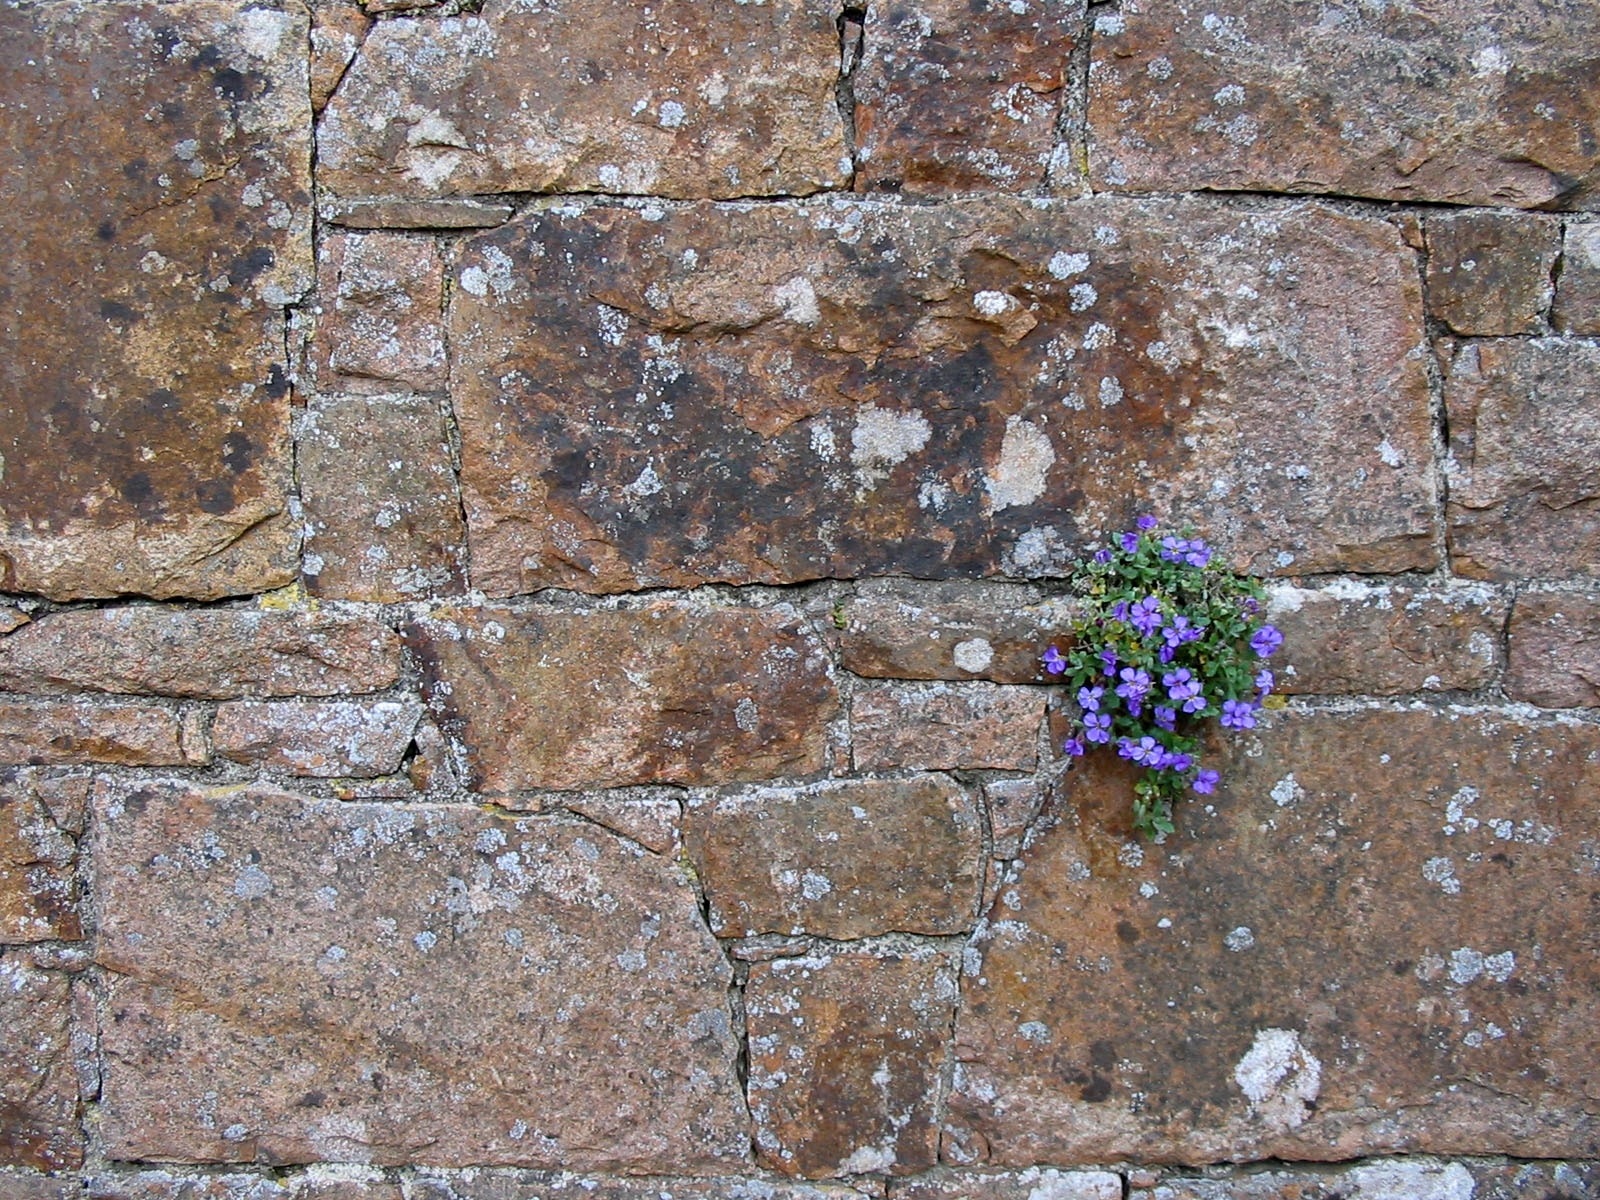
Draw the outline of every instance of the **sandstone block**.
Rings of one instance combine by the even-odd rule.
[[[201,698],[308,695],[317,696],[374,691],[389,687],[399,675],[400,641],[390,629],[366,619],[323,612],[250,609],[185,610],[151,606],[129,606],[96,610],[74,610],[44,616],[0,641],[0,689],[25,692],[101,691]]]
[[[219,704],[211,735],[216,755],[222,758],[301,776],[369,778],[396,773],[422,713],[419,704],[399,701],[256,702],[238,701]]]
[[[947,770],[988,768],[1032,771],[1036,764],[1039,731],[1045,708],[1045,693],[1037,688],[998,685],[937,683],[920,685],[880,684],[859,686],[851,701],[852,761],[857,771],[910,769]]]
[[[181,783],[101,786],[96,797],[99,963],[109,971],[101,1017],[104,1075],[100,1112],[108,1156],[120,1159],[516,1165],[594,1171],[724,1172],[746,1155],[748,1132],[735,1076],[726,962],[699,917],[694,892],[680,869],[585,822],[564,818],[501,819],[473,806],[407,806],[316,801],[261,789],[195,790]]]
[[[1270,588],[1269,616],[1284,636],[1284,647],[1271,661],[1277,691],[1289,694],[1348,694],[1393,695],[1426,690],[1478,689],[1493,683],[1502,665],[1501,640],[1508,605],[1498,592],[1482,586],[1424,588],[1345,581],[1319,590],[1280,585]]]
[[[0,1170],[0,1194],[8,1200],[80,1200],[83,1193],[81,1183],[75,1177],[46,1175],[28,1171],[10,1171]]]
[[[860,1200],[880,1193],[827,1183],[814,1184],[772,1180],[768,1178],[728,1177],[721,1180],[676,1178],[637,1179],[586,1176],[569,1172],[553,1173],[480,1171],[446,1178],[423,1171],[415,1177],[410,1195],[417,1200]]]
[[[76,940],[83,935],[78,907],[77,841],[83,827],[83,808],[89,785],[87,777],[50,778],[33,771],[0,768],[0,945],[53,940]]]
[[[402,390],[441,390],[447,379],[442,323],[443,262],[433,239],[381,232],[349,233],[334,231],[324,238],[320,249],[318,287],[320,302],[315,358],[321,392],[386,393]]]
[[[686,198],[802,194],[846,185],[850,168],[835,93],[840,61],[835,7],[817,0],[787,0],[712,9],[691,0],[667,0],[645,8],[626,0],[586,0],[579,4],[535,7],[490,0],[481,14],[435,20],[393,19],[376,25],[325,112],[318,134],[319,180],[338,195],[424,198],[505,192],[606,192]]]
[[[1037,818],[1048,796],[1047,786],[1036,779],[989,779],[983,785],[992,840],[992,854],[997,859],[1014,858],[1019,853],[1024,837]]]
[[[780,610],[703,609],[663,602],[640,609],[583,613],[494,610],[445,610],[408,628],[408,641],[423,664],[425,694],[445,727],[465,743],[473,788],[492,793],[537,789],[577,790],[651,783],[718,784],[815,773],[824,767],[827,726],[837,713],[837,697],[825,651],[814,634]]]
[[[307,529],[304,569],[309,589],[321,597],[395,603],[463,591],[465,536],[458,492],[439,411],[433,399],[411,395],[314,397],[299,421],[299,468]]]
[[[942,1172],[898,1183],[889,1191],[894,1200],[1122,1200],[1124,1192],[1122,1176],[1109,1171],[1077,1170],[1059,1170],[1048,1168],[1032,1168],[1018,1172]]]
[[[1470,0],[1447,11],[1392,5],[1341,5],[1309,16],[1297,0],[1234,0],[1184,7],[1148,0],[1136,0],[1096,16],[1089,103],[1090,167],[1095,190],[1234,189],[1321,193],[1462,204],[1563,208],[1594,208],[1600,171],[1600,145],[1594,138],[1600,103],[1589,83],[1593,68],[1588,49],[1600,35],[1600,14],[1582,0],[1549,5],[1537,0]]]
[[[432,200],[331,200],[321,206],[321,215],[331,223],[351,228],[368,229],[467,229],[493,227],[505,223],[515,211],[511,205],[458,197]]]
[[[1510,340],[1459,346],[1449,366],[1445,390],[1450,426],[1450,486],[1448,528],[1453,569],[1460,574],[1493,580],[1524,577],[1575,578],[1600,576],[1600,403],[1592,384],[1600,370],[1600,345],[1575,339]]]
[[[750,936],[763,933],[806,934],[841,940],[894,932],[950,935],[969,931],[976,921],[983,855],[982,819],[968,791],[944,776],[926,776],[903,780],[834,782],[803,788],[766,788],[694,798],[686,808],[686,848],[709,898],[711,929],[721,936]]]
[[[0,605],[0,635],[6,634],[27,623],[30,619],[27,614],[6,605]]]
[[[72,1057],[70,988],[65,975],[37,968],[21,951],[0,951],[0,1167],[22,1167],[53,1172],[77,1167],[83,1161],[84,1141],[79,1119],[79,1088]]]
[[[946,1156],[1007,1166],[1107,1161],[1196,1162],[1266,1158],[1332,1160],[1399,1152],[1547,1157],[1592,1156],[1600,1135],[1589,1068],[1597,1052],[1600,969],[1591,924],[1599,817],[1582,800],[1600,781],[1600,730],[1490,711],[1418,709],[1279,714],[1254,737],[1230,743],[1217,795],[1183,806],[1178,831],[1163,847],[1127,841],[1130,776],[1092,758],[1075,771],[1067,816],[1031,841],[966,961]]]
[[[1562,264],[1551,321],[1557,329],[1572,334],[1600,335],[1600,222],[1570,223],[1564,233]]]
[[[884,958],[855,952],[754,963],[745,994],[750,1045],[749,1100],[759,1159],[782,1173],[816,1178],[874,1173],[911,1174],[933,1167],[938,1159],[935,1111],[956,995],[954,973],[938,954],[917,950]]]
[[[103,763],[127,766],[176,766],[190,762],[182,743],[183,727],[178,713],[170,709],[141,705],[91,706],[87,705],[0,702],[0,763],[47,765],[52,764]]]
[[[313,113],[320,114],[340,82],[372,25],[372,19],[364,13],[360,5],[347,0],[317,0],[311,7],[309,81]]]
[[[1554,218],[1502,213],[1475,212],[1429,216],[1426,225],[1427,249],[1426,291],[1429,314],[1445,322],[1453,331],[1466,335],[1509,335],[1535,332],[1553,297],[1552,271],[1561,247],[1561,227]]]
[[[858,675],[875,678],[967,680],[977,678],[1003,683],[1035,683],[1045,678],[1039,660],[1046,644],[1071,626],[1072,609],[1068,601],[1040,598],[1029,590],[1011,585],[921,584],[889,580],[863,582],[862,590],[842,603],[834,623],[841,627],[835,636],[845,668]]]
[[[400,1186],[375,1169],[342,1164],[336,1167],[311,1167],[308,1171],[276,1178],[266,1174],[178,1172],[170,1170],[150,1169],[124,1174],[91,1175],[87,1181],[87,1200],[403,1200]]]
[[[1592,1164],[1555,1162],[1503,1163],[1472,1159],[1456,1162],[1419,1159],[1402,1159],[1358,1164],[1333,1172],[1284,1169],[1219,1178],[1170,1177],[1154,1186],[1132,1190],[1130,1200],[1334,1200],[1386,1200],[1463,1197],[1479,1200],[1573,1200],[1589,1195],[1600,1180],[1600,1173]]]
[[[858,190],[934,195],[976,191],[1022,191],[1041,188],[1051,158],[1069,61],[1084,32],[1085,0],[1039,5],[1010,5],[994,0],[916,0],[910,3],[868,5],[861,59],[853,74]]]
[[[292,473],[284,312],[310,283],[310,127],[303,10],[248,9],[210,0],[177,3],[83,3],[7,8],[0,15],[0,136],[27,167],[0,180],[0,235],[16,267],[0,278],[0,359],[7,363],[0,403],[0,589],[68,598],[133,594],[211,599],[276,587],[291,579],[297,538],[286,511]]]
[[[449,329],[474,586],[500,596],[559,586],[589,592],[903,574],[926,579],[1059,576],[1088,542],[1147,508],[1201,530],[1256,572],[1432,568],[1437,537],[1420,290],[1411,256],[1390,224],[1305,203],[1243,211],[1207,202],[1110,199],[1051,205],[990,201],[914,207],[855,201],[646,209],[564,207],[528,215],[467,242],[455,267]]]
[[[1528,592],[1519,596],[1511,617],[1506,691],[1513,699],[1550,708],[1590,707],[1600,705],[1600,603],[1595,596],[1566,592]]]

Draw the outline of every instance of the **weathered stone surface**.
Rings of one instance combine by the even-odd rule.
[[[68,1176],[54,1176],[25,1171],[0,1170],[0,1195],[9,1200],[82,1200],[82,1185],[76,1178]]]
[[[89,785],[87,776],[54,780],[32,771],[0,768],[0,943],[27,943],[48,940],[76,940],[83,935],[78,907],[77,839],[83,828],[83,808]]]
[[[1600,965],[1591,911],[1600,874],[1600,816],[1582,800],[1600,781],[1600,730],[1590,726],[1422,708],[1282,714],[1219,761],[1226,782],[1210,802],[1183,806],[1178,833],[1164,848],[1127,842],[1130,775],[1088,758],[1069,796],[1077,812],[1031,842],[968,960],[946,1157],[1011,1165],[1117,1160],[1196,1162],[1266,1158],[1333,1160],[1392,1151],[1589,1157],[1600,1147],[1593,1065],[1599,1046]]]
[[[0,689],[25,692],[99,691],[204,698],[360,693],[387,688],[399,675],[400,641],[391,630],[368,619],[324,612],[247,609],[187,610],[154,606],[131,606],[94,610],[76,610],[47,615],[0,641]]]
[[[1564,232],[1562,266],[1552,313],[1552,322],[1557,329],[1567,333],[1600,335],[1600,222],[1570,223]]]
[[[1280,1170],[1205,1178],[1173,1177],[1149,1188],[1137,1188],[1130,1193],[1132,1200],[1458,1200],[1584,1200],[1600,1182],[1600,1170],[1587,1163],[1497,1163],[1481,1160],[1460,1162],[1414,1159],[1364,1163],[1336,1171]]]
[[[1511,618],[1506,691],[1513,699],[1551,708],[1600,706],[1600,598],[1575,592],[1529,592],[1519,595]]]
[[[851,702],[852,762],[859,771],[907,769],[944,770],[984,768],[1030,770],[1036,765],[1038,736],[1045,709],[1045,693],[1037,688],[970,683],[940,683],[924,684],[876,684],[857,687]]]
[[[1303,202],[1246,212],[1208,202],[1111,199],[1052,205],[997,201],[909,207],[843,200],[746,208],[698,205],[662,212],[599,206],[537,212],[466,243],[456,266],[449,329],[474,585],[499,595],[556,586],[592,592],[901,573],[926,578],[1059,575],[1086,543],[1147,509],[1200,529],[1256,571],[1401,570],[1435,565],[1435,520],[1419,283],[1392,225]]]
[[[1044,644],[1070,627],[1073,609],[1067,600],[1041,598],[1029,589],[999,584],[913,583],[901,580],[864,582],[860,592],[841,603],[834,624],[842,627],[835,636],[845,668],[858,675],[877,678],[968,680],[978,678],[1004,683],[1038,682],[1044,678],[1040,660]]]
[[[1561,248],[1561,227],[1555,218],[1504,213],[1474,212],[1429,216],[1426,225],[1428,256],[1425,287],[1429,314],[1444,321],[1454,332],[1466,335],[1509,335],[1536,332],[1554,294],[1552,271]]]
[[[1592,577],[1600,575],[1600,398],[1592,384],[1600,372],[1600,344],[1564,339],[1514,340],[1464,344],[1456,350],[1448,372],[1445,391],[1450,431],[1449,539],[1453,570],[1461,574],[1487,579]]]
[[[857,1200],[877,1193],[834,1183],[809,1184],[748,1177],[717,1179],[662,1178],[629,1180],[624,1178],[583,1176],[572,1173],[496,1172],[476,1171],[457,1176],[445,1177],[419,1172],[410,1186],[413,1200]]]
[[[28,615],[18,610],[8,606],[0,605],[0,635],[6,634],[27,623],[30,619]]]
[[[987,807],[994,857],[1000,859],[1014,858],[1020,851],[1022,839],[1039,815],[1048,794],[1046,785],[1038,779],[991,779],[984,782],[983,791]]]
[[[104,763],[128,766],[180,766],[190,761],[182,746],[182,723],[176,711],[148,705],[95,706],[59,703],[0,702],[0,763],[45,765],[50,764]]]
[[[1085,0],[1032,5],[986,0],[914,0],[910,3],[873,3],[867,9],[861,60],[852,77],[857,153],[857,189],[935,195],[969,191],[1020,191],[1042,187],[1051,157],[1069,60],[1084,32]]]
[[[336,1166],[315,1165],[305,1172],[276,1178],[265,1174],[227,1173],[210,1174],[182,1173],[169,1170],[145,1170],[119,1175],[108,1174],[92,1175],[87,1181],[88,1200],[402,1200],[401,1187],[374,1168],[340,1164]]]
[[[466,748],[473,788],[491,793],[536,789],[579,790],[650,783],[715,784],[812,774],[824,767],[827,723],[836,715],[837,698],[826,655],[816,636],[782,611],[715,609],[661,602],[640,609],[578,613],[447,608],[409,627],[407,639],[424,664],[424,692],[446,729],[459,735]]]
[[[83,1161],[83,1136],[78,1115],[79,1088],[71,1052],[69,983],[61,973],[38,969],[22,951],[0,951],[0,1166],[61,1170],[78,1166]]]
[[[414,702],[394,701],[261,702],[241,701],[219,704],[211,735],[215,753],[225,759],[309,777],[374,777],[397,772],[422,712]]]
[[[1284,646],[1268,665],[1274,670],[1276,691],[1292,694],[1348,694],[1393,695],[1426,690],[1478,689],[1493,683],[1502,665],[1501,639],[1508,607],[1505,598],[1493,589],[1479,585],[1427,588],[1342,581],[1319,590],[1280,584],[1270,589],[1268,611],[1272,623],[1284,634]]]
[[[852,952],[782,959],[752,965],[745,994],[750,1043],[749,1100],[759,1159],[781,1172],[809,1177],[846,1176],[873,1173],[907,1174],[929,1169],[938,1161],[935,1110],[957,992],[953,971],[937,953],[919,947],[891,957]]]
[[[1090,79],[1090,165],[1095,189],[1178,190],[1197,188],[1329,193],[1392,199],[1530,207],[1593,208],[1600,179],[1600,101],[1591,85],[1600,15],[1586,0],[1474,0],[1448,8],[1338,3],[1309,16],[1298,0],[1224,0],[1197,7],[1133,0],[1097,16]]]
[[[768,4],[708,7],[690,0],[664,0],[645,8],[628,0],[589,0],[573,5],[533,6],[490,0],[479,17],[383,21],[371,32],[318,128],[318,180],[340,196],[376,195],[419,198],[504,192],[606,192],[678,197],[802,194],[845,185],[850,169],[835,94],[840,59],[835,7],[817,0],[772,0]]]
[[[675,852],[680,847],[682,807],[678,800],[655,789],[640,789],[621,792],[599,793],[558,793],[565,808],[643,846],[652,852],[666,854]]]
[[[304,570],[309,590],[322,597],[380,602],[415,600],[463,590],[465,536],[456,481],[437,404],[427,396],[314,397],[299,420],[299,469],[307,530]]]
[[[346,0],[316,0],[311,6],[309,81],[312,109],[315,114],[322,111],[340,82],[372,25],[372,19],[364,13],[360,5]]]
[[[434,239],[383,232],[349,233],[334,231],[323,238],[319,253],[319,308],[315,360],[320,391],[380,394],[409,389],[426,391],[442,389],[447,379],[442,321],[443,293],[443,262]]]
[[[296,536],[286,512],[291,475],[283,308],[304,293],[310,280],[309,111],[305,59],[306,13],[187,0],[180,3],[75,3],[8,7],[0,15],[0,136],[26,168],[0,179],[0,234],[10,261],[0,287],[0,588],[62,598],[129,594],[214,598],[276,587],[292,577]]]
[[[485,202],[467,198],[411,201],[397,200],[377,200],[331,201],[322,207],[322,216],[331,223],[351,228],[374,229],[403,228],[426,229],[471,229],[497,226],[510,219],[515,210],[511,205]]]
[[[911,1180],[893,1182],[889,1190],[890,1200],[1122,1200],[1124,1190],[1122,1176],[1108,1171],[1065,1171],[1046,1168],[1032,1168],[1019,1172],[942,1172]]]
[[[699,918],[694,894],[681,870],[586,823],[550,818],[500,819],[472,806],[389,806],[317,801],[259,789],[200,791],[173,782],[123,788],[102,784],[95,801],[100,964],[109,970],[101,1023],[105,1075],[99,1116],[109,1156],[118,1159],[527,1165],[582,1170],[723,1171],[744,1158],[748,1135],[735,1077],[725,960]]]
[[[983,853],[982,819],[968,791],[944,776],[925,776],[902,780],[833,782],[802,788],[772,788],[694,797],[685,810],[686,848],[707,893],[712,930],[721,936],[749,936],[763,933],[810,934],[840,940],[894,932],[951,935],[971,930],[976,922]]]

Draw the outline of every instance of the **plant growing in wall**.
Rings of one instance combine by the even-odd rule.
[[[1226,729],[1251,729],[1273,686],[1275,677],[1265,662],[1283,642],[1280,632],[1265,621],[1261,583],[1222,566],[1207,543],[1191,534],[1162,535],[1153,517],[1141,516],[1134,529],[1120,534],[1074,572],[1073,581],[1083,600],[1083,614],[1073,625],[1074,642],[1065,654],[1053,643],[1043,655],[1044,670],[1068,684],[1079,708],[1063,749],[1074,758],[1101,747],[1142,768],[1133,799],[1135,828],[1147,838],[1172,832],[1175,804],[1189,792],[1208,794],[1217,787],[1219,772],[1201,767],[1200,744],[1204,723],[1215,718]]]

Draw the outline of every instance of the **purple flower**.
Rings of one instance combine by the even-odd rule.
[[[1086,686],[1079,689],[1077,698],[1080,708],[1087,712],[1094,712],[1099,710],[1099,702],[1104,694],[1104,688],[1099,686],[1091,687]]]
[[[1112,723],[1112,718],[1110,714],[1097,713],[1089,713],[1084,716],[1083,721],[1085,729],[1084,736],[1089,743],[1100,744],[1108,744],[1111,738],[1110,731]]]
[[[1045,670],[1052,675],[1063,673],[1068,665],[1067,659],[1061,654],[1056,646],[1050,645],[1044,655],[1042,660]]]
[[[1263,668],[1255,677],[1255,685],[1263,697],[1272,691],[1275,681],[1272,670]]]
[[[1141,531],[1148,531],[1156,528],[1158,523],[1155,517],[1151,515],[1146,514],[1138,517],[1135,522],[1136,527]]]
[[[1144,670],[1133,667],[1124,667],[1119,674],[1123,682],[1116,687],[1115,692],[1129,701],[1131,705],[1142,700],[1149,689],[1151,682],[1149,675]]]
[[[1106,676],[1115,676],[1117,668],[1118,660],[1115,651],[1109,648],[1105,648],[1100,653],[1103,671]]]
[[[1112,560],[1113,556],[1111,550],[1107,548],[1103,548],[1094,554],[1094,561],[1101,564],[1109,564]]]
[[[1175,657],[1176,651],[1174,647],[1168,644],[1163,644],[1158,651],[1158,659],[1161,663],[1166,664],[1172,662]]]
[[[1188,541],[1174,536],[1168,536],[1162,540],[1161,558],[1176,563],[1182,562],[1189,545]]]
[[[1209,562],[1213,553],[1203,540],[1198,538],[1188,541],[1183,557],[1187,564],[1196,567],[1205,567]]]
[[[1251,638],[1250,645],[1257,655],[1262,658],[1268,657],[1278,648],[1282,645],[1283,638],[1280,632],[1273,626],[1269,624],[1261,627]]]
[[[1126,553],[1134,553],[1138,547],[1138,533],[1129,531],[1119,535],[1119,541],[1122,548]]]
[[[1080,757],[1084,755],[1086,751],[1085,741],[1075,736],[1066,739],[1063,746],[1064,751],[1069,755],[1073,757]]]
[[[1180,774],[1188,771],[1193,764],[1193,759],[1191,755],[1184,753],[1175,753],[1169,755],[1164,764],[1164,768]]]
[[[1220,778],[1219,772],[1212,770],[1200,770],[1192,783],[1193,791],[1202,794],[1209,794],[1213,793]]]
[[[1168,688],[1168,695],[1174,704],[1181,704],[1185,713],[1198,712],[1207,705],[1201,690],[1201,685],[1185,667],[1163,675],[1163,684]]]
[[[1196,639],[1201,633],[1189,620],[1186,616],[1180,614],[1173,617],[1171,623],[1164,627],[1161,631],[1162,636],[1168,645],[1175,647]]]
[[[1166,731],[1171,732],[1175,730],[1176,712],[1174,708],[1167,706],[1156,706],[1153,710],[1153,718],[1158,727]]]
[[[1126,737],[1119,739],[1117,746],[1118,756],[1122,758],[1132,760],[1139,751],[1136,743],[1131,738]]]
[[[1152,737],[1147,735],[1140,738],[1129,756],[1131,760],[1138,764],[1151,767],[1158,767],[1166,753],[1166,749]]]
[[[1150,636],[1160,626],[1162,619],[1160,601],[1155,596],[1148,596],[1134,605],[1127,619],[1143,636]]]
[[[1250,702],[1230,699],[1224,702],[1220,720],[1224,727],[1239,729],[1251,728],[1255,727],[1254,707]]]
[[[1125,621],[1128,619],[1129,609],[1128,601],[1120,601],[1112,607],[1111,615],[1113,620],[1118,621]]]

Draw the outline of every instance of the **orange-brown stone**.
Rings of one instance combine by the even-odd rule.
[[[72,1054],[70,984],[61,973],[38,968],[27,953],[12,949],[0,951],[0,1165],[59,1171],[80,1166],[84,1155],[84,1137],[79,1114],[80,1091]],[[6,1177],[0,1174],[0,1187],[6,1187]]]
[[[83,924],[79,911],[78,838],[82,834],[89,783],[88,776],[50,777],[36,771],[0,768],[0,944],[19,944],[53,940],[76,940],[82,936]]]

